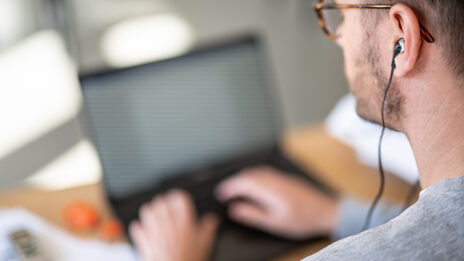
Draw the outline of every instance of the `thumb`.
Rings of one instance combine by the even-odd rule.
[[[198,238],[200,246],[204,250],[209,253],[213,244],[219,224],[219,219],[213,214],[207,214],[201,218],[199,225],[199,229]]]

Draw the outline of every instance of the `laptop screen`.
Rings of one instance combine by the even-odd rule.
[[[278,107],[275,102],[275,97],[268,75],[268,65],[259,41],[249,38],[217,47],[195,52],[173,59],[89,76],[81,77],[85,110],[91,135],[99,153],[103,168],[106,190],[112,197],[120,197],[151,186],[161,179],[179,172],[197,168],[267,146],[275,144],[281,132]]]

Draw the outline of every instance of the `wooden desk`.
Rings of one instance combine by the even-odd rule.
[[[289,156],[302,166],[315,171],[320,179],[324,181],[343,194],[348,194],[372,200],[378,189],[379,179],[377,170],[360,164],[352,150],[342,143],[328,135],[321,125],[290,131],[283,140],[284,147]],[[76,199],[88,201],[93,203],[102,210],[104,219],[112,216],[100,183],[61,191],[47,191],[26,187],[20,187],[0,193],[0,206],[21,206],[39,215],[50,222],[68,230],[61,217],[61,212],[66,203]],[[403,201],[409,189],[409,184],[387,172],[384,198],[394,201]],[[291,252],[272,261],[298,260],[315,252],[329,244],[331,242],[318,242]],[[75,235],[83,237],[96,237],[95,233],[78,233],[70,230]]]

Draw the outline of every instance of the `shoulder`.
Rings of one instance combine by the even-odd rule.
[[[444,193],[429,193],[420,199],[417,203],[389,222],[381,226],[344,239],[336,242],[303,261],[320,260],[375,260],[379,259],[386,260],[460,260],[464,255],[464,218],[464,193],[449,193],[449,191],[441,191]]]

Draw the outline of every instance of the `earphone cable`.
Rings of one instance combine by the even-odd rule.
[[[385,117],[384,113],[386,100],[393,78],[394,71],[396,67],[395,61],[396,55],[394,55],[391,67],[390,79],[385,90],[381,110],[381,115],[382,129],[378,145],[378,166],[380,174],[380,185],[379,190],[376,196],[369,209],[364,226],[362,230],[367,230],[370,226],[371,221],[373,213],[379,201],[383,194],[385,185],[385,176],[383,168],[381,153],[382,151],[382,143],[386,127],[385,122]]]

